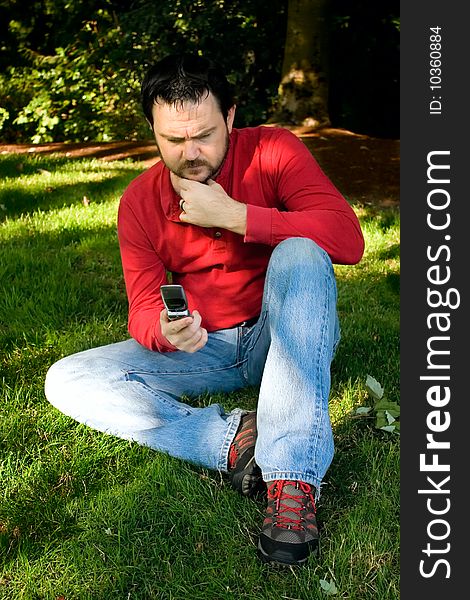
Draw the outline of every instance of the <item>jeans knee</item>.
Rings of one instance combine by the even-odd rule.
[[[65,357],[50,366],[46,374],[44,386],[45,395],[48,401],[53,405],[57,407],[62,403],[66,395],[64,388],[68,379],[67,375],[68,371],[67,364],[69,360],[69,357]]]
[[[93,384],[93,380],[90,376],[92,366],[89,361],[84,360],[80,360],[80,355],[73,354],[65,357],[50,366],[46,374],[44,385],[44,390],[46,398],[51,404],[63,412],[67,412],[67,407],[74,403],[76,397],[82,389],[84,394],[89,393],[89,383]],[[92,367],[97,368],[98,361],[95,361]]]
[[[272,254],[271,259],[271,263],[279,270],[283,272],[297,273],[304,275],[308,272],[317,271],[326,271],[332,274],[333,270],[331,261],[327,253],[317,244],[313,240],[306,238],[295,237],[286,239],[277,245]]]

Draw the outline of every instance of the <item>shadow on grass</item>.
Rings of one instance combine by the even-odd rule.
[[[75,173],[85,170],[94,173],[100,173],[104,171],[122,170],[125,164],[131,172],[133,169],[141,171],[139,164],[130,159],[125,159],[121,161],[117,161],[105,162],[95,159],[94,156],[88,157],[84,156],[73,160],[62,154],[38,155],[40,154],[8,154],[6,155],[0,155],[0,179],[4,181],[12,180],[13,181],[23,176],[48,176],[52,174],[57,170],[66,172]]]
[[[151,140],[145,141],[136,141],[102,142],[92,143],[56,142],[41,144],[9,144],[3,145],[5,153],[10,153],[17,157],[16,161],[21,164],[22,157],[38,156],[42,158],[50,155],[63,156],[67,161],[74,160],[82,160],[86,158],[97,158],[107,160],[121,160],[127,158],[131,158],[134,160],[148,160],[155,159],[159,154],[155,141]]]
[[[103,226],[76,228],[72,224],[71,228],[53,232],[42,233],[31,236],[24,232],[3,243],[0,253],[0,336],[3,353],[19,348],[41,348],[55,332],[67,331],[72,323],[77,330],[71,338],[83,335],[82,345],[93,343],[93,337],[87,339],[86,334],[93,331],[92,325],[106,329],[111,328],[110,317],[115,317],[114,328],[119,319],[124,326],[127,322],[127,300],[122,273],[116,230],[115,226]]]
[[[53,158],[39,157],[19,162],[20,158],[16,157],[0,158],[0,176],[4,176],[4,183],[0,191],[0,222],[8,218],[14,218],[23,214],[30,214],[39,210],[46,211],[73,205],[80,205],[85,197],[92,203],[100,203],[109,199],[112,195],[120,196],[131,180],[142,172],[142,168],[137,166],[126,168],[117,163],[102,165],[85,162],[76,162],[73,170],[70,170],[70,162],[63,158]],[[63,169],[63,174],[68,174],[78,180],[74,183],[57,184],[52,177],[48,180],[48,175]],[[40,176],[35,183],[18,181],[19,177],[25,175],[32,176],[36,175]],[[111,173],[113,174],[98,181],[92,181],[90,175],[95,174]],[[18,163],[23,165],[19,173],[17,167]]]
[[[15,179],[22,176],[41,175],[45,170],[50,171],[66,167],[70,164],[70,160],[64,156],[57,155],[48,157],[26,154],[8,154],[0,156],[0,177],[3,181],[7,178]]]

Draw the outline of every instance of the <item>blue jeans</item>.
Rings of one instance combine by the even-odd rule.
[[[274,248],[268,267],[259,322],[250,327],[240,326],[210,333],[205,348],[193,354],[181,352],[159,353],[148,350],[132,339],[92,349],[61,359],[48,370],[45,386],[47,399],[62,412],[98,430],[138,442],[177,457],[208,468],[226,472],[229,449],[245,410],[236,409],[227,414],[219,403],[197,408],[181,401],[181,396],[196,397],[205,393],[230,392],[248,386],[260,386],[257,412],[258,434],[255,457],[265,481],[280,479],[298,480],[313,484],[319,493],[320,484],[333,458],[334,446],[328,407],[330,384],[330,366],[339,337],[339,327],[336,309],[336,283],[331,262],[327,254],[311,240],[291,237]]]

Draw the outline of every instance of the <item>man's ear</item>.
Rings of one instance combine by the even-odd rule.
[[[231,133],[233,126],[235,115],[236,109],[236,105],[234,105],[228,110],[227,117],[227,128],[229,133]]]

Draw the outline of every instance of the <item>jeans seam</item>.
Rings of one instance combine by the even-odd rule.
[[[257,328],[256,335],[252,341],[251,339],[251,343],[249,347],[248,349],[247,347],[246,353],[251,352],[259,339],[267,318],[267,310],[264,310],[254,328]]]
[[[240,333],[239,338],[240,350],[238,355],[240,371],[246,385],[251,385],[248,370],[248,357],[250,353],[252,353],[261,335],[262,331],[266,324],[268,312],[266,309],[260,315],[259,319],[257,323],[253,328],[257,327],[256,336],[253,336],[253,340],[250,340],[250,344],[244,352],[244,358],[241,358],[241,352],[243,344],[242,343],[243,337]]]
[[[249,350],[248,349],[243,353],[243,326],[239,326],[237,329],[237,367],[246,386],[248,384],[248,380],[247,367],[248,361],[247,354]]]
[[[130,374],[141,375],[161,375],[165,376],[167,375],[171,376],[180,375],[188,375],[210,373],[221,371],[229,370],[238,367],[239,363],[237,360],[237,362],[219,367],[199,369],[195,369],[177,370],[173,371],[165,370],[160,371],[160,370],[147,371],[139,370],[133,370],[125,371],[126,375]]]
[[[325,294],[324,317],[321,327],[321,337],[322,343],[318,353],[316,367],[315,380],[320,381],[323,386],[323,379],[321,376],[321,365],[324,364],[324,359],[326,347],[326,328],[328,319],[327,319],[329,304],[329,294]],[[317,452],[320,436],[320,427],[317,427],[314,438],[310,445],[312,460],[316,472],[318,471]],[[326,391],[321,387],[319,391],[320,395],[319,401],[314,402],[314,411],[315,421],[318,422],[319,418],[323,411],[323,407],[321,405]],[[326,273],[325,278],[326,289],[328,289],[328,276]],[[326,399],[327,405],[326,410],[328,410],[328,399]]]

